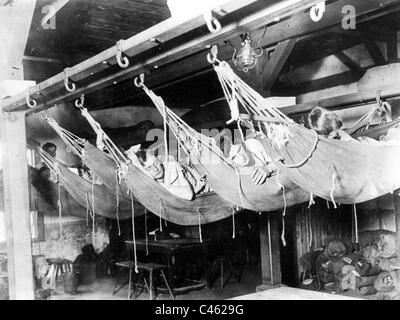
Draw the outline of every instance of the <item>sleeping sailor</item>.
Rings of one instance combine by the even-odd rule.
[[[134,151],[138,148],[133,147],[126,152],[126,153],[133,163],[137,162],[136,158],[138,159],[140,164],[146,173],[153,178],[174,195],[185,200],[192,200],[195,194],[208,191],[204,178],[199,175],[194,175],[193,171],[186,170],[176,161],[170,156],[165,163],[161,163],[157,156],[151,151],[147,149],[141,149],[135,152]],[[132,152],[134,152],[137,157],[133,156]]]

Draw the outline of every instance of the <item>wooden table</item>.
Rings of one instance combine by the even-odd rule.
[[[192,288],[198,288],[207,287],[208,278],[207,267],[207,246],[210,241],[203,239],[202,243],[197,239],[186,239],[178,238],[180,239],[156,240],[158,241],[150,240],[147,241],[147,246],[149,254],[160,254],[168,267],[168,280],[170,287],[174,294]],[[192,252],[197,250],[202,255],[205,273],[205,280],[200,282],[193,286],[175,287],[175,281],[174,277],[175,271],[176,255],[185,253],[186,252]],[[146,253],[146,239],[140,239],[136,241],[136,248],[137,252]],[[133,241],[126,241],[127,244],[133,248]]]

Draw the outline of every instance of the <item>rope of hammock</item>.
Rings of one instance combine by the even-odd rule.
[[[202,236],[201,220],[201,216],[199,208],[197,211],[198,215],[198,223],[199,239],[200,243],[203,243]]]
[[[353,204],[353,208],[354,222],[355,241],[357,243],[359,242],[358,233],[358,222],[357,213],[356,204]]]
[[[132,233],[134,252],[134,257],[135,273],[138,273],[137,260],[136,240],[135,233],[135,221],[134,217],[135,213],[134,206],[134,202],[132,194],[130,194],[131,206],[132,213],[131,217],[132,223]]]
[[[334,209],[337,209],[337,207],[334,197],[334,195],[335,181],[337,177],[337,174],[335,169],[332,165],[332,184],[330,193],[330,197],[332,202],[334,206]]]
[[[124,154],[113,142],[109,137],[103,130],[100,125],[90,114],[87,109],[82,106],[84,105],[79,105],[75,105],[80,109],[82,116],[86,118],[92,128],[95,132],[97,137],[96,142],[97,147],[102,151],[106,150],[112,157],[119,167],[122,163],[126,164],[129,163],[129,160]]]
[[[236,235],[236,231],[235,216],[235,211],[233,207],[232,210],[232,226],[233,224],[232,231],[232,238],[235,239]]]
[[[95,247],[95,205],[94,188],[94,179],[92,179],[91,187],[92,197],[92,239],[93,247]]]
[[[148,231],[147,226],[147,208],[144,208],[145,224],[145,240],[146,246],[145,244],[146,250],[146,255],[147,257],[149,253],[148,248],[148,234],[147,229]]]
[[[58,211],[59,217],[58,215],[59,231],[60,235],[59,237],[60,253],[62,258],[64,258],[63,251],[63,245],[62,243],[63,239],[63,235],[62,216],[62,211],[61,192],[61,187],[59,183],[58,185],[58,202],[57,200]]]
[[[118,233],[119,237],[121,235],[121,231],[119,217],[119,202],[120,204],[119,195],[119,186],[118,171],[115,172],[116,182],[116,201],[117,199],[116,208],[116,213],[117,221]]]
[[[349,128],[345,130],[348,134],[352,135],[358,131],[363,131],[368,129],[372,121],[376,114],[380,111],[388,112],[389,117],[391,122],[393,119],[391,114],[390,114],[388,106],[390,106],[388,102],[378,102],[378,104],[372,107],[367,114],[366,114],[359,119]],[[382,118],[381,121],[382,123]]]
[[[273,286],[274,282],[273,273],[272,254],[272,247],[271,234],[270,219],[270,215],[269,213],[267,214],[268,220],[267,226],[268,228],[268,239],[269,259],[270,271],[271,283]]]
[[[56,132],[64,142],[67,146],[69,150],[73,152],[79,157],[83,160],[83,146],[85,142],[85,140],[77,136],[71,132],[63,128],[52,118],[46,117],[46,120],[48,123]]]
[[[302,166],[309,160],[316,149],[319,141],[319,137],[317,133],[314,130],[313,132],[315,139],[312,147],[308,154],[302,160],[297,163],[288,165],[283,162],[285,160],[281,159],[278,160],[281,164],[282,165],[287,168],[298,168]]]

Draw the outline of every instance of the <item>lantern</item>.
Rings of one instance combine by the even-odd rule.
[[[232,59],[235,66],[241,71],[247,72],[251,69],[255,67],[257,60],[263,53],[261,47],[254,49],[251,45],[252,40],[251,40],[250,36],[247,32],[242,38],[243,42],[242,43],[242,47],[236,53],[236,48]]]

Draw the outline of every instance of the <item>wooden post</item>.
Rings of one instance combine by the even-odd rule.
[[[263,290],[267,286],[272,286],[281,284],[281,273],[280,254],[279,215],[274,213],[261,214],[259,220],[260,246],[262,273],[262,285],[257,288],[257,290]]]
[[[1,130],[1,147],[3,159],[4,195],[7,238],[8,265],[9,295],[11,300],[21,299],[28,300],[33,300],[34,293],[31,235],[30,224],[29,195],[25,127],[25,112],[14,112],[7,119],[1,118],[0,122]]]
[[[393,193],[393,201],[395,210],[394,212],[395,216],[396,234],[399,241],[400,241],[400,189],[399,189],[394,192]]]

